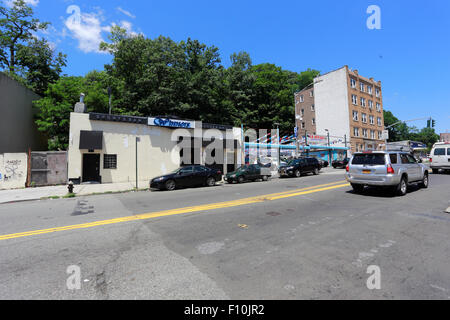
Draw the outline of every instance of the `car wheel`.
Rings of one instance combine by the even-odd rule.
[[[319,175],[319,171],[321,171],[317,168],[316,168],[313,173],[315,174],[313,175]]]
[[[301,176],[301,172],[298,170],[296,170],[295,173],[295,177],[300,178]]]
[[[171,191],[172,191],[176,189],[176,185],[175,181],[171,180],[168,180],[170,181],[167,181],[165,185],[166,189],[166,190]]]
[[[405,196],[407,194],[407,190],[408,184],[406,177],[402,177],[401,181],[398,186],[397,189],[397,194],[400,196]]]
[[[262,181],[267,182],[269,179],[269,177],[267,176],[263,176],[262,179]]]
[[[355,193],[362,193],[364,189],[364,185],[354,184],[351,185]]]
[[[420,185],[423,188],[428,188],[429,184],[429,177],[428,173],[425,173],[424,176],[423,180]]]
[[[245,180],[244,177],[242,177],[242,176],[238,178],[238,183],[242,184],[242,182],[243,184]]]
[[[211,177],[209,177],[206,182],[206,184],[208,187],[212,187],[216,185],[216,181],[215,178]]]

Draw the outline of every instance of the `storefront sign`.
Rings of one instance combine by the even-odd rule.
[[[195,121],[182,120],[178,120],[166,118],[149,118],[148,121],[148,125],[150,126],[167,127],[176,128],[193,129],[197,126]]]

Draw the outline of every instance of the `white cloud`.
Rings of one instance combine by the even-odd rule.
[[[69,17],[65,20],[65,25],[68,30],[72,33],[72,37],[78,40],[78,48],[82,51],[86,53],[92,52],[101,53],[99,49],[99,44],[103,41],[102,32],[105,31],[109,31],[109,27],[103,27],[101,23],[103,19],[100,10],[96,13],[80,13],[75,19],[73,15]]]
[[[39,4],[39,0],[25,0],[25,4],[26,3],[30,5],[35,7]]]
[[[25,0],[25,3],[31,6],[36,7],[39,3],[40,0]],[[12,7],[13,5],[14,0],[7,0],[6,3],[6,4],[8,7]]]
[[[70,9],[68,9],[68,14],[73,14],[63,21],[65,26],[62,32],[62,36],[65,37],[70,32],[71,36],[77,40],[78,40],[78,48],[85,53],[106,53],[99,50],[100,43],[104,41],[103,33],[110,32],[112,26],[117,25],[116,23],[112,23],[109,25],[103,25],[104,18],[102,8],[95,8],[96,12],[86,13],[82,13],[77,6]],[[119,25],[126,30],[129,35],[134,36],[138,36],[137,32],[133,31],[133,25],[131,22],[122,20]]]
[[[136,17],[136,16],[132,14],[132,13],[128,11],[123,9],[124,8],[118,7],[117,6],[117,10],[124,14],[125,15],[133,19],[137,18]]]
[[[133,31],[133,26],[131,22],[125,21],[121,21],[121,22],[120,26],[124,29],[126,30],[129,35],[133,36],[133,37],[138,35],[139,34]]]

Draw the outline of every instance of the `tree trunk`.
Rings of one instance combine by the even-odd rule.
[[[15,62],[16,64],[15,57],[15,51],[13,46],[11,46],[10,49],[10,62],[9,66],[10,72],[14,74],[15,72]]]

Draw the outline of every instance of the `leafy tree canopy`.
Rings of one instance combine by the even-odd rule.
[[[49,23],[40,21],[33,17],[33,9],[23,0],[14,0],[12,4],[11,8],[0,6],[0,68],[14,78],[30,88],[38,94],[43,95],[49,83],[56,81],[59,77],[61,70],[66,64],[66,56],[61,53],[56,54],[49,43],[45,39],[41,39],[37,37],[36,33],[47,29]]]

